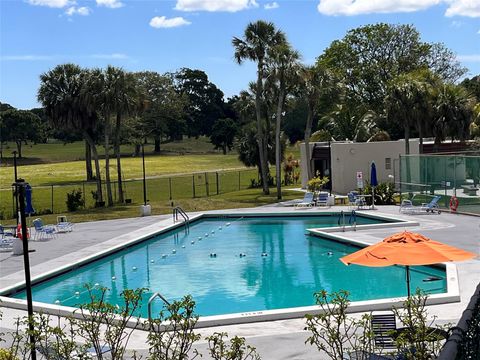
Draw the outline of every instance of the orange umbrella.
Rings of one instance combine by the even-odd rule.
[[[406,265],[407,286],[408,296],[410,296],[410,285],[409,266],[414,265],[426,265],[444,262],[467,260],[476,257],[476,254],[459,249],[430,239],[420,234],[406,231],[389,236],[379,243],[367,247],[349,255],[345,256],[340,259],[346,265],[354,264],[366,266],[377,267],[396,265]]]

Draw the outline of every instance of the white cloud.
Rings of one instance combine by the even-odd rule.
[[[445,14],[447,17],[456,16],[476,17],[480,17],[480,0],[445,0],[449,6]]]
[[[182,17],[176,17],[168,19],[164,16],[156,16],[151,19],[149,25],[155,28],[170,28],[188,25],[192,24],[191,23],[190,21],[186,20]]]
[[[434,5],[438,5],[442,0],[320,0],[317,8],[319,12],[325,15],[349,15],[347,16],[374,13],[412,12],[422,10],[423,10]]]
[[[265,9],[268,10],[275,9],[279,7],[279,4],[278,3],[274,1],[275,2],[270,3],[266,3],[264,6]]]
[[[199,11],[218,12],[222,11],[229,12],[235,12],[259,6],[256,0],[177,0],[175,8],[176,10],[185,11]]]
[[[36,55],[4,55],[6,56],[1,56],[0,59],[3,61],[39,61],[52,60],[53,58],[52,56]]]
[[[464,24],[465,23],[461,21],[457,21],[455,20],[451,22],[450,26],[454,28],[459,28],[463,26]]]
[[[449,17],[456,16],[480,17],[480,0],[320,0],[317,8],[319,12],[325,15],[345,15],[349,16],[374,13],[388,13],[413,12],[423,10],[441,4],[447,5],[445,16]]]
[[[28,0],[28,3],[32,5],[41,6],[45,6],[53,8],[62,8],[76,4],[75,3],[75,1],[71,0]]]
[[[128,57],[126,54],[118,53],[114,53],[110,54],[95,54],[88,56],[95,59],[111,59],[115,60],[122,59],[128,59]]]
[[[119,0],[96,0],[97,7],[98,6],[102,6],[110,8],[119,8],[124,6],[124,4]]]
[[[75,8],[77,7],[72,6],[65,11],[65,14],[69,16],[72,16],[76,14],[84,16],[88,16],[90,13],[90,9],[87,7],[81,7]]]
[[[460,61],[465,62],[480,62],[480,54],[473,54],[471,55],[457,55],[457,59]]]

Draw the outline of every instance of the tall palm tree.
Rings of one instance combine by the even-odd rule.
[[[299,53],[291,48],[290,44],[286,42],[271,49],[270,54],[269,70],[274,80],[277,95],[276,97],[277,101],[275,117],[276,122],[275,127],[275,155],[276,175],[277,197],[278,201],[282,199],[281,186],[281,145],[280,141],[281,129],[281,125],[284,109],[286,96],[298,82],[298,72],[300,67],[298,61],[300,57]]]
[[[97,188],[97,202],[103,202],[103,196],[101,182],[101,175],[97,150],[92,135],[97,123],[97,116],[93,102],[92,93],[88,88],[89,80],[89,71],[81,69],[78,65],[72,64],[57,65],[54,69],[40,75],[41,84],[37,96],[38,100],[44,106],[46,114],[50,119],[53,125],[68,130],[80,130],[84,138],[90,147],[95,164]]]
[[[304,138],[305,142],[306,165],[308,176],[308,178],[314,177],[311,166],[310,143],[314,119],[317,115],[322,98],[326,95],[330,96],[336,94],[337,86],[333,74],[325,67],[321,65],[317,65],[315,66],[305,66],[300,70],[301,82],[302,82],[301,87],[300,94],[306,99],[308,107],[307,115],[307,119]]]
[[[259,20],[248,24],[246,28],[242,39],[234,37],[232,43],[235,49],[235,59],[240,64],[247,59],[257,63],[257,74],[255,103],[257,123],[257,141],[259,150],[260,166],[263,190],[263,194],[269,194],[268,181],[268,164],[265,133],[262,119],[263,89],[263,84],[266,60],[269,49],[287,41],[283,32],[276,29],[273,23]]]

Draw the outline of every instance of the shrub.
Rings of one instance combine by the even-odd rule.
[[[315,194],[316,194],[322,190],[325,185],[329,182],[329,178],[325,176],[323,177],[318,176],[309,180],[307,184],[307,189]]]
[[[79,189],[75,189],[71,191],[73,192],[67,193],[67,199],[66,203],[68,211],[73,212],[77,210],[80,207],[84,205],[84,201],[82,195],[83,195],[81,190]]]
[[[395,205],[395,185],[391,182],[383,182],[378,184],[375,188],[375,205]],[[372,194],[372,189],[371,185],[367,183],[363,191],[364,194]],[[367,204],[371,206],[371,198],[366,198]]]

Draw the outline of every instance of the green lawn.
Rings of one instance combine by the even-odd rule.
[[[254,189],[246,189],[213,196],[193,199],[189,198],[174,200],[150,200],[153,215],[164,214],[169,214],[172,210],[172,206],[180,206],[188,212],[195,211],[205,211],[217,209],[226,209],[252,207],[265,205],[277,202],[276,190],[272,187],[270,195],[263,195],[261,189],[256,188]],[[109,208],[104,208],[80,210],[72,213],[68,213],[68,220],[76,223],[88,221],[94,221],[110,219],[134,217],[139,216],[139,206],[142,202],[138,202],[130,205],[116,206]],[[302,198],[303,194],[296,191],[288,190],[288,188],[283,190],[283,201]],[[57,214],[50,215],[46,214],[41,216],[45,223],[56,223]],[[15,220],[7,219],[2,222],[8,224],[12,224]]]

